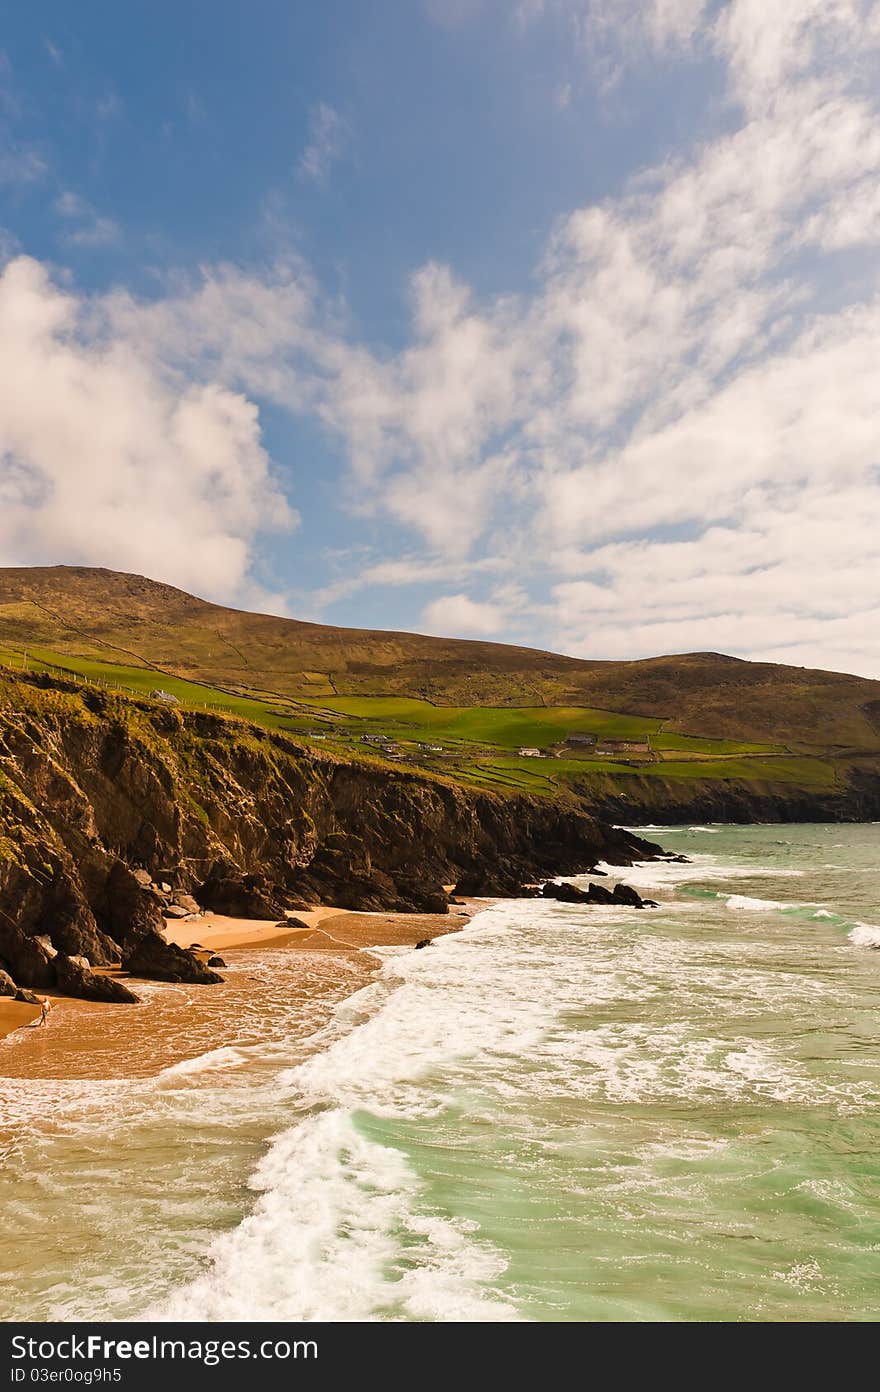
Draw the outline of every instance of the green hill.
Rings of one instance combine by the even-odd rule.
[[[762,815],[872,815],[880,797],[880,683],[851,675],[744,661],[709,652],[628,662],[587,661],[509,645],[325,626],[223,608],[148,579],[95,568],[0,568],[0,664],[93,681],[141,696],[160,691],[184,706],[215,708],[367,762],[406,763],[470,785],[579,797],[618,815],[749,816],[748,801],[758,799]]]

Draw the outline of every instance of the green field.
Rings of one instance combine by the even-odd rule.
[[[569,734],[594,733],[600,738],[643,740],[661,728],[659,720],[582,707],[537,707],[531,708],[438,706],[424,700],[376,697],[331,698],[321,704],[326,710],[361,721],[365,728],[375,728],[395,738],[443,740],[473,744],[489,744],[505,748],[544,747],[563,741]]]
[[[27,650],[27,670],[59,675],[67,675],[139,696],[148,696],[152,690],[160,689],[177,698],[180,703],[188,707],[213,709],[236,715],[272,729],[294,729],[292,716],[298,709],[296,704],[282,699],[276,702],[260,701],[166,674],[152,668],[128,666],[63,655],[48,650],[36,648]],[[0,647],[0,660],[16,670],[22,670],[23,652]]]
[[[285,731],[310,744],[321,733],[320,747],[355,757],[388,762],[385,750],[363,743],[363,733],[382,734],[397,746],[400,761],[470,784],[551,795],[612,778],[639,776],[681,780],[744,780],[822,788],[834,785],[834,767],[821,759],[791,755],[771,746],[666,732],[661,720],[587,707],[536,707],[532,708],[439,706],[424,700],[401,697],[334,697],[313,705],[283,697],[263,699],[177,677],[151,667],[117,664],[36,647],[27,651],[27,669],[70,677],[143,698],[158,689],[174,696],[185,708],[216,710],[276,731]],[[652,754],[628,763],[626,751],[619,758],[595,756],[588,748],[570,757],[524,757],[512,752],[524,747],[559,748],[568,736],[591,733],[599,740],[626,740],[649,743]],[[25,661],[24,651],[0,646],[0,662],[20,671]],[[441,751],[422,751],[421,744],[441,745]]]
[[[589,786],[592,781],[638,777],[684,780],[730,781],[741,780],[771,784],[798,785],[808,789],[825,790],[833,788],[836,781],[835,767],[827,760],[802,756],[777,756],[779,757],[671,762],[635,766],[608,759],[598,759],[586,761],[503,757],[477,761],[461,770],[462,780],[481,785],[547,793],[560,792],[571,786]]]

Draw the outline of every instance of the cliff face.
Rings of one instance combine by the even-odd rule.
[[[487,795],[393,769],[338,760],[237,720],[164,708],[42,677],[0,679],[0,962],[21,986],[51,986],[78,981],[77,993],[108,994],[107,978],[83,981],[69,967],[70,958],[84,957],[94,966],[150,960],[162,972],[161,901],[147,885],[162,881],[220,911],[268,914],[319,896],[347,908],[445,909],[442,885],[473,871],[522,880],[584,870],[604,858],[624,865],[657,849],[576,809],[537,798]]]
[[[770,823],[880,821],[880,757],[863,756],[840,762],[836,784],[828,788],[805,790],[797,785],[765,784],[755,780],[689,780],[631,775],[625,782],[626,791],[597,779],[579,790],[583,802],[597,817],[634,825],[644,824],[675,825],[690,822]]]

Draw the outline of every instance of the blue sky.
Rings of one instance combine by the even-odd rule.
[[[0,373],[0,564],[98,563],[153,575],[214,599],[332,622],[496,638],[603,658],[702,649],[880,674],[880,408],[873,367],[880,342],[877,278],[880,237],[880,6],[867,0],[637,0],[372,0],[368,3],[139,3],[17,6],[0,35]]]

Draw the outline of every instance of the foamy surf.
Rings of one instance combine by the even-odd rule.
[[[508,1321],[517,1317],[513,1306],[482,1288],[503,1272],[505,1258],[474,1237],[467,1224],[419,1211],[417,1204],[421,1186],[399,1152],[360,1135],[351,1114],[336,1108],[305,1120],[274,1142],[250,1183],[260,1196],[250,1217],[214,1245],[209,1272],[146,1314],[146,1319],[197,1321],[364,1321],[380,1319]]]
[[[789,909],[797,906],[787,901],[771,900],[743,895],[730,895],[725,898],[726,905],[731,909],[750,912],[756,912]]]
[[[856,946],[880,949],[880,927],[863,923],[857,923],[849,934],[849,940]]]
[[[337,971],[327,955],[277,954],[253,971],[260,988],[242,996],[248,1027],[184,1064],[127,1084],[9,1078],[0,1100],[19,1120],[5,1167],[0,1285],[18,1281],[8,1318],[435,1320],[827,1319],[872,1317],[875,1201],[863,1164],[876,1147],[880,1068],[874,1046],[880,965],[877,925],[876,837],[857,828],[834,828],[839,870],[822,865],[827,828],[719,828],[712,837],[678,828],[667,843],[692,859],[611,870],[610,882],[656,875],[657,912],[524,901],[498,905],[424,952],[387,947],[379,977],[322,1013],[296,994],[296,975]],[[44,1210],[57,1241],[36,1247],[28,1238]],[[806,1249],[820,1278],[794,1282]],[[118,1243],[119,1229],[137,1230],[138,1246]]]

